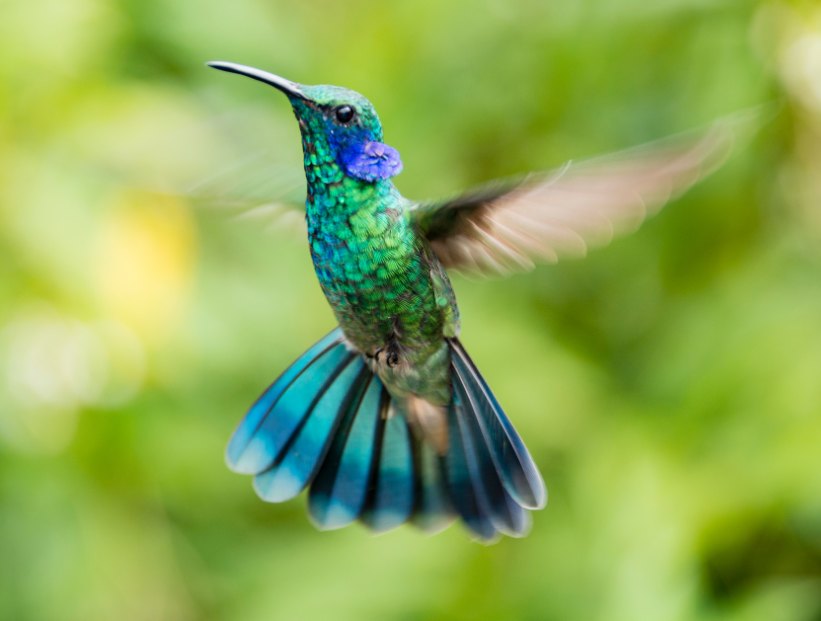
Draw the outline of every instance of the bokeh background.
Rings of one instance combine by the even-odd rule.
[[[11,620],[485,620],[819,620],[821,609],[821,8],[816,1],[598,0],[555,2],[536,0],[349,2],[234,0],[5,0],[0,24],[0,618]],[[479,546],[457,525],[431,539],[408,527],[375,538],[358,526],[331,533],[316,533],[305,517],[304,500],[269,506],[257,500],[247,479],[229,473],[222,460],[227,438],[251,401],[283,368],[334,324],[313,275],[304,240],[270,210],[248,207],[287,190],[300,161],[298,131],[283,96],[256,83],[205,69],[211,58],[254,64],[305,83],[337,83],[371,97],[407,168],[396,184],[409,197],[437,196],[481,181],[643,143],[764,102],[773,113],[722,169],[631,236],[578,260],[498,281],[454,280],[464,314],[463,339],[527,442],[546,478],[551,499],[527,538]]]

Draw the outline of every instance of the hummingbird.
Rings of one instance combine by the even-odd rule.
[[[531,454],[460,341],[460,317],[448,269],[484,274],[530,269],[538,261],[553,262],[609,241],[615,234],[635,228],[648,215],[718,166],[729,148],[731,134],[724,125],[617,154],[522,177],[496,181],[444,200],[416,201],[403,197],[391,181],[404,167],[398,151],[384,142],[382,126],[372,103],[359,93],[337,86],[299,84],[260,69],[218,60],[207,65],[273,86],[287,97],[300,128],[307,193],[305,211],[309,248],[317,278],[339,325],[305,352],[264,391],[240,423],[227,445],[226,460],[232,471],[253,476],[255,492],[266,502],[284,502],[308,489],[309,518],[320,529],[336,529],[358,521],[378,533],[410,522],[427,532],[437,532],[458,518],[478,541],[493,541],[500,535],[523,536],[530,530],[532,511],[546,506],[547,489]]]

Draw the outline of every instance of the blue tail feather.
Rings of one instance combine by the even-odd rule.
[[[488,440],[482,433],[477,417],[470,414],[476,411],[478,406],[473,400],[459,371],[455,367],[453,379],[454,389],[465,409],[461,416],[457,417],[465,448],[469,470],[473,483],[478,503],[483,513],[487,515],[496,530],[509,536],[523,536],[528,531],[530,524],[529,515],[507,492],[492,459]]]
[[[450,496],[455,509],[469,530],[480,540],[489,541],[495,539],[497,532],[483,506],[487,504],[480,501],[478,496],[483,492],[475,486],[475,475],[470,471],[474,468],[472,461],[474,454],[470,441],[463,433],[463,426],[459,420],[465,413],[459,391],[454,391],[451,405],[448,410],[448,431],[449,447],[444,459],[445,476]]]
[[[350,400],[354,397],[358,387],[366,379],[364,362],[360,356],[351,357],[318,401],[278,461],[269,469],[254,477],[254,488],[263,500],[270,502],[283,502],[297,496],[310,482],[318,470],[329,447],[335,431]]]
[[[281,449],[288,440],[311,404],[311,399],[323,386],[333,367],[326,364],[320,369],[316,368],[332,354],[335,361],[346,353],[341,330],[337,328],[327,335],[301,356],[268,388],[251,408],[232,436],[226,452],[226,458],[230,469],[242,474],[256,474],[266,469],[273,463]],[[290,397],[287,403],[282,403],[286,395]],[[283,406],[293,407],[293,411],[287,411]]]
[[[335,373],[355,355],[349,352],[342,343],[329,349],[300,374],[272,408],[260,425],[258,432],[253,436],[244,455],[245,463],[253,463],[256,468],[267,469],[280,458],[285,448],[311,411],[315,402],[334,379]]]
[[[414,508],[415,476],[411,433],[406,419],[400,415],[392,415],[385,421],[378,461],[375,469],[371,495],[366,508],[362,515],[362,521],[369,527],[376,531],[385,531],[400,525],[408,520]]]
[[[314,523],[322,529],[336,529],[351,523],[360,516],[366,502],[378,444],[378,433],[381,427],[383,406],[387,407],[384,388],[378,378],[371,376],[367,387],[353,414],[352,420],[346,435],[338,434],[334,441],[344,443],[339,453],[338,461],[327,459],[318,473],[309,495],[309,510]]]
[[[416,454],[416,504],[412,520],[414,524],[423,530],[430,533],[437,532],[447,527],[454,519],[454,509],[447,488],[440,457],[429,443],[415,442]]]
[[[450,339],[453,370],[460,374],[475,406],[474,412],[491,453],[493,461],[506,489],[518,504],[528,509],[541,509],[546,503],[547,497],[544,483],[534,462],[523,442],[473,363],[458,340]]]
[[[463,411],[456,417],[468,455],[468,471],[473,482],[477,503],[482,512],[486,515],[495,529],[507,535],[520,536],[526,532],[529,525],[525,510],[511,498],[505,489],[491,457],[489,448],[481,432],[476,416],[471,415],[476,406],[467,390],[459,373],[455,370],[453,378],[454,391],[459,397],[459,401],[463,406]]]
[[[314,523],[321,529],[339,528],[358,519],[373,530],[384,531],[408,521],[429,532],[443,529],[458,515],[477,538],[489,542],[500,533],[521,537],[531,524],[528,509],[543,506],[546,498],[543,482],[526,448],[458,340],[450,339],[452,401],[446,409],[449,449],[442,455],[413,432],[399,405],[391,406],[391,397],[379,378],[373,375],[363,356],[349,350],[338,327],[299,357],[257,400],[233,435],[226,452],[229,466],[240,473],[255,474],[254,485],[259,497],[270,502],[284,502],[309,487],[309,512]]]

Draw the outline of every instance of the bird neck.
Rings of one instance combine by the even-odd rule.
[[[344,218],[366,206],[372,209],[381,204],[395,191],[392,183],[387,179],[369,182],[346,175],[343,169],[336,159],[335,152],[326,135],[309,131],[301,122],[305,174],[307,183],[307,198],[306,205],[308,218],[325,220],[332,216]]]

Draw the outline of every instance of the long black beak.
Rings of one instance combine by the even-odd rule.
[[[272,86],[290,96],[307,99],[300,85],[276,75],[259,69],[235,63],[220,61],[212,61],[207,63],[207,66],[220,70],[245,76]]]

